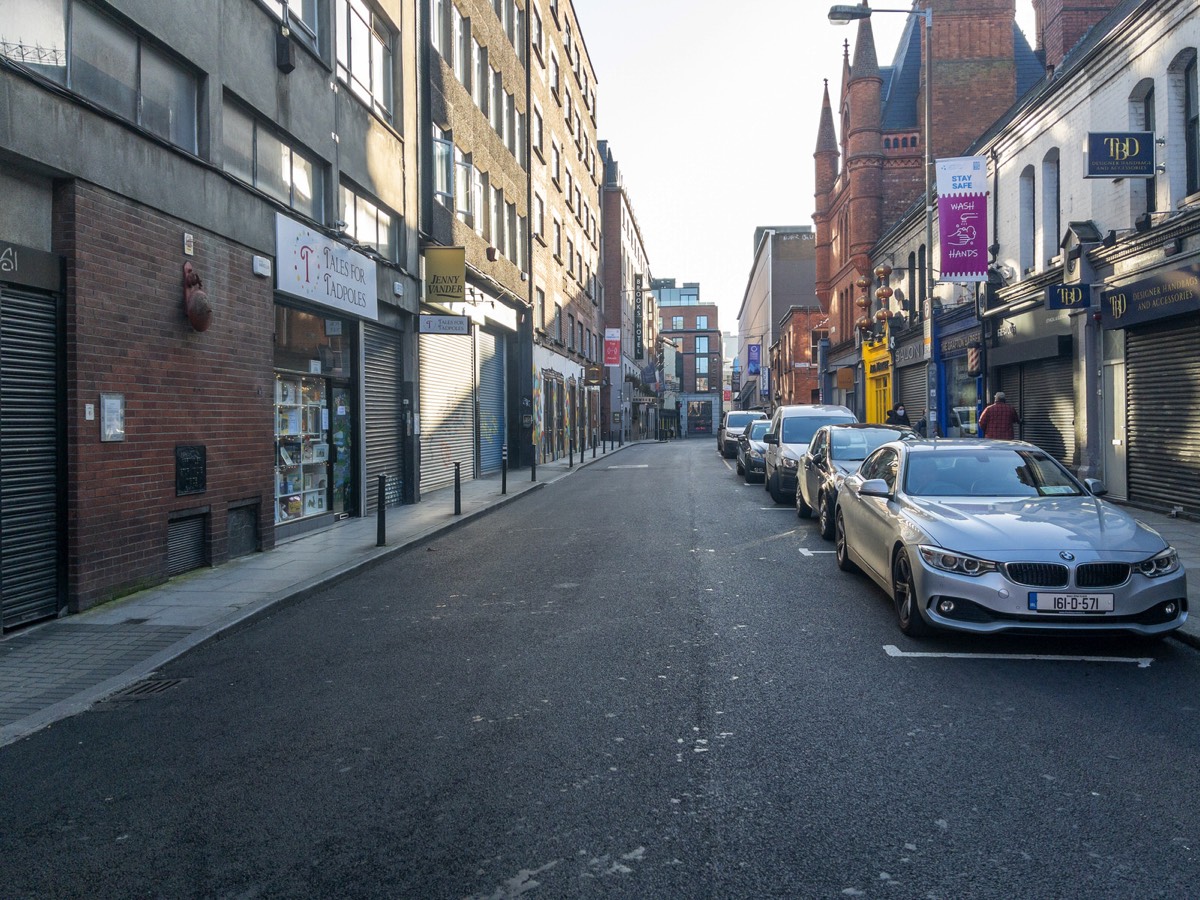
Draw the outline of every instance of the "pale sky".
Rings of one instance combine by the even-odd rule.
[[[609,140],[644,237],[653,276],[700,283],[702,300],[719,304],[721,331],[736,333],[736,319],[752,261],[754,229],[759,226],[812,225],[815,150],[824,79],[828,79],[835,110],[840,88],[844,41],[854,42],[858,25],[836,26],[827,21],[830,3],[819,0],[678,0],[573,0],[577,19],[597,77],[598,138]],[[891,64],[907,15],[881,12],[883,8],[909,8],[908,0],[881,1],[872,22],[880,65]],[[1017,21],[1033,47],[1033,14],[1031,0],[1016,0]]]

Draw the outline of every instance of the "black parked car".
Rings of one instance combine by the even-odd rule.
[[[750,422],[738,437],[737,462],[737,473],[744,476],[746,483],[757,483],[763,480],[765,473],[765,454],[766,446],[762,438],[770,428],[770,421],[765,418]]]
[[[853,473],[870,453],[889,441],[919,437],[912,429],[904,426],[863,423],[825,425],[818,429],[800,461],[795,500],[798,516],[807,517],[816,510],[820,534],[829,541],[834,535],[834,510],[838,489],[846,475]]]

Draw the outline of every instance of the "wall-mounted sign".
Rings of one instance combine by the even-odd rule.
[[[426,334],[459,335],[467,335],[469,331],[470,318],[465,316],[435,315],[419,315],[419,333]]]
[[[1160,274],[1103,292],[1100,298],[1101,326],[1106,329],[1123,328],[1171,316],[1200,311],[1200,263]]]
[[[1090,307],[1091,290],[1089,285],[1052,285],[1046,288],[1045,295],[1045,307],[1050,310],[1075,309],[1084,309]]]
[[[276,219],[276,288],[281,292],[332,308],[357,317],[378,320],[376,270],[376,263],[369,258],[277,212]]]
[[[644,359],[644,346],[643,277],[640,273],[634,276],[634,359]]]
[[[941,280],[949,282],[986,282],[988,265],[988,213],[985,156],[939,159],[936,164],[937,173],[938,209]]]
[[[461,302],[465,300],[465,247],[429,247],[424,252],[425,272],[425,301],[434,303]]]
[[[621,345],[621,332],[619,328],[606,328],[604,339],[604,364],[607,366],[620,366]]]
[[[1155,174],[1155,141],[1154,132],[1089,132],[1085,149],[1085,178],[1152,178]]]

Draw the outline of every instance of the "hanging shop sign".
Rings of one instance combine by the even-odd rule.
[[[747,344],[747,367],[746,372],[747,376],[755,376],[759,374],[761,363],[761,344]]]
[[[977,156],[937,160],[937,166],[939,241],[941,256],[941,280],[949,282],[986,282],[988,265],[988,217],[986,183],[986,157]]]
[[[1045,307],[1050,310],[1075,309],[1085,309],[1090,307],[1091,288],[1087,285],[1074,284],[1076,285],[1052,285],[1046,288],[1045,295]]]
[[[465,335],[469,334],[470,317],[464,316],[436,315],[423,315],[419,315],[419,334]]]
[[[430,247],[425,250],[425,302],[438,303],[461,302],[466,300],[465,247]]]
[[[1100,301],[1101,325],[1104,329],[1124,328],[1172,316],[1200,311],[1200,262],[1189,266],[1155,275],[1102,293]]]
[[[620,366],[621,338],[621,332],[619,328],[606,328],[604,340],[604,357],[606,366]]]
[[[280,292],[326,306],[357,317],[378,320],[376,264],[373,260],[277,212],[276,217],[276,289]]]
[[[1155,174],[1155,137],[1153,132],[1089,132],[1085,149],[1085,178],[1152,178]]]
[[[643,289],[643,277],[640,273],[634,276],[634,358],[639,360],[644,358],[644,352]]]

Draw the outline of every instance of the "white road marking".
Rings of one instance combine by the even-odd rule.
[[[613,469],[644,469],[649,468],[649,464],[630,464],[628,465],[611,465],[606,468]]]
[[[884,645],[884,649],[889,657],[987,659],[999,659],[1045,661],[1094,662],[1136,663],[1139,668],[1148,668],[1152,663],[1154,658],[1136,658],[1101,656],[1079,656],[1057,655],[973,653],[928,652],[912,652],[902,651],[894,645]]]
[[[759,509],[766,510],[772,510],[795,513],[795,507],[780,506],[775,505],[777,506],[762,507]]]
[[[835,550],[817,550],[815,551],[801,546],[798,550],[801,555],[807,557],[813,557],[818,554],[824,554],[835,553]]]

